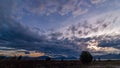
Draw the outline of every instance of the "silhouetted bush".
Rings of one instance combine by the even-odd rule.
[[[93,58],[91,54],[87,51],[82,51],[81,55],[80,56],[80,61],[84,64],[88,64],[92,62]]]
[[[49,61],[52,59],[49,57],[48,57],[44,60]]]
[[[22,58],[22,56],[20,56],[16,59],[19,60],[23,59]]]

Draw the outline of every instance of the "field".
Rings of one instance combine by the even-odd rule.
[[[39,60],[3,60],[1,61],[0,62],[0,68],[120,68],[120,61],[118,60],[104,61],[95,61],[90,64],[85,64],[87,65],[82,64],[80,61],[76,60],[66,61],[68,60],[64,61],[59,61],[53,60],[49,61]]]

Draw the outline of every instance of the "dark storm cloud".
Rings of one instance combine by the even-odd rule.
[[[49,40],[45,40],[45,36],[41,36],[36,32],[32,29],[28,27],[24,26],[21,24],[17,22],[13,19],[12,19],[10,15],[3,15],[7,12],[3,12],[3,10],[6,11],[8,10],[5,9],[1,10],[0,15],[0,42],[1,46],[8,47],[10,47],[18,49],[34,50],[49,54],[58,54],[58,53],[60,54],[73,55],[68,53],[75,53],[76,55],[77,51],[74,50],[73,46],[68,46],[71,44],[65,44],[61,42],[63,41],[54,40],[54,42],[52,38],[49,42]],[[58,34],[50,34],[50,37],[51,35],[54,39],[55,38],[61,35],[62,34],[56,33]],[[65,52],[62,52],[63,51]]]
[[[1,17],[0,24],[0,38],[4,40],[13,41],[21,41],[19,40],[24,41],[32,41],[37,40],[35,41],[40,40],[39,37],[41,37],[37,34],[33,32],[35,31],[32,31],[29,27],[25,27],[19,23],[16,22],[12,19],[8,17],[8,18]]]
[[[120,44],[119,40],[120,41],[119,37],[120,37],[119,35],[115,36],[105,36],[107,37],[103,40],[98,41],[100,42],[99,45],[99,46],[104,47],[109,47],[120,48],[119,46]]]
[[[70,44],[65,44],[61,42],[63,41],[54,40],[53,38],[57,38],[57,37],[62,35],[59,33],[55,33],[55,34],[53,33],[48,36],[51,36],[52,38],[51,40],[46,40],[46,38],[45,40],[46,36],[42,36],[38,34],[39,33],[33,30],[35,29],[32,29],[29,27],[23,25],[18,22],[17,22],[12,18],[10,14],[6,14],[6,12],[10,9],[4,9],[0,10],[0,45],[1,43],[0,47],[1,46],[8,48],[6,47],[10,47],[18,49],[33,50],[41,52],[48,54],[55,54],[53,55],[59,54],[64,55],[62,54],[67,55],[72,55],[72,53],[76,54],[77,56],[76,52],[77,54],[78,52],[74,50],[73,46],[68,46],[72,44],[68,43]],[[14,51],[13,48],[12,50]]]
[[[4,0],[0,1],[4,3],[0,4],[0,10],[1,8],[0,13],[0,38],[1,40],[12,41],[40,41],[40,37],[39,34],[30,28],[26,26],[24,26],[18,22],[15,21],[14,18],[13,19],[11,14],[12,12],[11,8],[12,9],[14,5],[14,0],[11,1],[7,0],[4,2]],[[7,3],[7,7],[6,5]]]
[[[69,44],[62,44],[62,41],[59,40],[59,41],[52,39],[57,37],[57,35],[52,37],[51,41],[46,40],[45,42],[44,38],[46,37],[42,37],[37,34],[33,32],[28,28],[25,27],[20,24],[16,23],[15,21],[9,20],[8,19],[5,21],[2,20],[4,19],[0,20],[0,25],[1,23],[0,30],[0,34],[1,46],[10,47],[20,49],[33,50],[42,52],[48,54],[59,54],[63,55],[61,54],[69,55],[73,55],[68,53],[79,53],[76,51],[74,51],[74,48],[68,45],[71,45]],[[56,34],[51,34],[54,35]],[[63,51],[65,52],[62,52]]]

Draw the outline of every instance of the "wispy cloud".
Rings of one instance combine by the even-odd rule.
[[[26,11],[32,13],[42,15],[48,15],[56,13],[60,15],[64,15],[71,14],[74,16],[77,16],[87,13],[90,7],[94,4],[100,3],[105,1],[103,0],[87,0],[89,1],[83,0],[66,0],[68,1],[62,0],[23,0],[25,1],[21,1],[17,3],[16,2],[16,6],[15,4],[17,10],[16,11],[20,10],[19,11],[19,13]]]
[[[91,0],[91,3],[96,4],[97,4],[107,1],[105,0]]]

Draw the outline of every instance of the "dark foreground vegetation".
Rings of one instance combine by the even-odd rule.
[[[36,58],[22,59],[25,58],[21,56],[17,57],[16,56],[14,57],[5,58],[4,56],[2,57],[1,55],[0,64],[0,68],[120,68],[120,60],[101,60],[99,57],[97,61],[96,60],[94,57],[94,61],[92,55],[87,51],[82,51],[81,56],[80,54],[80,59],[78,60],[66,60],[62,58],[61,60],[56,60],[52,58],[44,56],[45,57],[44,61],[42,58],[41,60]]]
[[[88,64],[83,64],[78,60],[61,60],[63,61],[59,60],[53,60],[49,61],[43,60],[1,60],[0,63],[0,68],[120,68],[120,61],[118,60],[111,60],[97,61],[93,61],[92,63]]]

